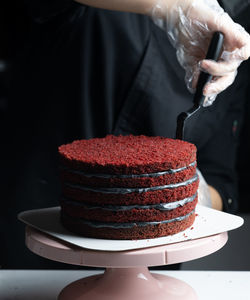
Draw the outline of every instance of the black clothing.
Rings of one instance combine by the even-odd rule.
[[[240,24],[244,27],[247,28],[249,25],[249,18],[250,8],[249,1],[241,0],[229,0],[231,1],[225,0],[219,0],[220,5],[221,5],[224,9],[234,20],[235,21]]]
[[[244,121],[242,127],[242,131],[240,137],[240,144],[238,152],[237,161],[237,169],[239,180],[239,211],[245,213],[250,212],[249,191],[249,181],[250,159],[249,152],[250,154],[250,104],[249,100],[250,90],[249,79],[244,81],[247,88],[245,111],[244,112]],[[225,9],[235,21],[239,23],[244,26],[247,31],[250,32],[250,18],[249,20],[250,8],[249,1],[239,0],[235,0],[231,1],[221,0],[222,4]],[[250,77],[250,64],[249,60],[245,62],[246,66],[244,72],[245,79]],[[242,86],[244,84],[242,81]]]
[[[0,258],[2,266],[8,268],[39,268],[38,257],[33,257],[35,262],[31,261],[31,253],[24,248],[23,226],[15,219],[18,212],[29,209],[56,206],[60,195],[60,183],[58,175],[57,146],[81,138],[102,137],[109,133],[118,134],[139,134],[175,137],[177,114],[192,107],[192,97],[187,90],[184,83],[184,72],[178,64],[174,50],[167,39],[166,34],[154,25],[149,18],[133,14],[109,11],[86,7],[70,1],[26,1],[33,20],[32,28],[24,48],[19,50],[12,68],[12,77],[9,109],[4,122],[8,129],[2,135],[3,146],[1,150],[2,163],[3,205],[0,218],[1,228],[5,228],[10,224],[14,225],[5,232],[1,232],[2,244]],[[208,183],[214,186],[220,193],[223,199],[224,210],[234,213],[237,209],[237,199],[236,176],[234,170],[239,128],[242,121],[242,104],[244,91],[238,79],[227,91],[220,95],[213,106],[201,109],[198,115],[190,120],[187,130],[187,140],[195,143],[198,149],[198,165]],[[20,256],[28,256],[21,261],[16,256],[17,249]]]
[[[239,211],[243,213],[250,213],[249,190],[249,181],[250,159],[250,103],[250,90],[249,81],[248,79],[247,99],[244,115],[244,119],[242,131],[240,137],[240,144],[238,154],[237,166],[237,170],[239,175]],[[247,64],[248,66],[248,73],[246,73],[246,78],[250,78],[250,64],[249,60]]]

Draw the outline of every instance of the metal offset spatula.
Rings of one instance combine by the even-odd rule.
[[[196,91],[194,96],[193,107],[191,107],[188,111],[184,112],[183,112],[177,117],[177,121],[176,138],[184,141],[185,135],[184,136],[185,131],[186,121],[193,115],[203,106],[205,98],[206,98],[203,94],[203,89],[206,84],[207,83],[211,80],[213,76],[207,73],[203,72],[201,72],[198,81]],[[220,32],[215,32],[210,43],[206,57],[206,59],[214,60],[217,61],[221,53],[222,48],[223,44],[224,38],[223,34]]]

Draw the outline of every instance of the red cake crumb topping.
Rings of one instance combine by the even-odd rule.
[[[135,174],[140,173],[151,172],[177,168],[186,166],[196,160],[196,148],[193,144],[183,141],[160,137],[132,136],[134,135],[124,136],[117,136],[109,135],[104,138],[97,138],[86,140],[77,140],[69,144],[63,145],[59,147],[59,152],[61,156],[63,164],[64,164],[70,167],[73,163],[76,169],[76,163],[78,164],[78,168],[88,169],[93,171],[93,166],[96,172],[104,171],[116,174],[122,173],[127,174],[131,172]]]

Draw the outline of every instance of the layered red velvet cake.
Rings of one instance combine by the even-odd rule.
[[[61,162],[62,196],[60,200],[62,224],[71,231],[87,237],[110,239],[144,239],[153,238],[175,234],[191,226],[195,218],[195,209],[197,202],[198,177],[196,173],[196,147],[192,144],[184,141],[158,137],[134,136],[117,136],[109,135],[104,138],[97,138],[86,140],[78,140],[66,145],[59,146],[59,151]]]

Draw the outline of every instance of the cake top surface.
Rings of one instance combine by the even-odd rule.
[[[196,146],[190,143],[183,141],[160,137],[135,136],[131,135],[125,136],[118,136],[108,135],[104,138],[99,138],[76,140],[69,144],[59,146],[59,153],[64,164],[73,166],[77,168],[86,167],[99,167],[100,171],[108,167],[113,167],[114,173],[121,172],[128,173],[130,168],[134,167],[143,168],[143,170],[147,172],[149,171],[146,166],[150,167],[150,171],[162,170],[186,166],[196,160]]]

